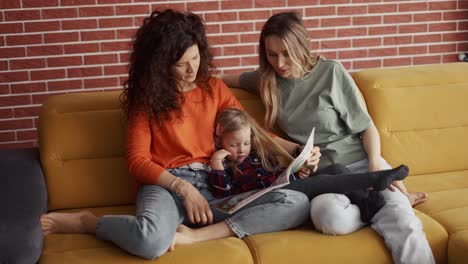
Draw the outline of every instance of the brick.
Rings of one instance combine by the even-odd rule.
[[[360,47],[377,46],[381,46],[382,44],[382,38],[378,37],[379,38],[369,38],[353,39],[352,42],[352,47]]]
[[[390,37],[384,37],[384,45],[387,46],[400,45],[407,44],[411,44],[412,42],[412,36],[392,36]]]
[[[136,29],[120,29],[116,31],[117,36],[116,34],[117,39],[126,39],[130,40],[134,37],[136,33]]]
[[[416,24],[414,25],[399,25],[399,33],[410,33],[423,32],[427,32],[428,30],[428,25],[426,24]]]
[[[254,45],[245,45],[243,46],[224,47],[223,48],[223,55],[226,56],[250,54],[255,54],[257,50],[257,47]]]
[[[46,91],[46,84],[43,82],[27,82],[29,83],[25,83],[11,84],[11,92],[12,94],[29,93],[33,93],[42,92]]]
[[[221,56],[223,56],[223,48],[221,47],[210,47],[210,49],[209,49],[212,55],[212,56],[216,57]]]
[[[441,53],[456,52],[457,50],[457,44],[455,43],[451,44],[445,44],[429,45],[429,53]]]
[[[0,95],[10,94],[9,84],[0,84]]]
[[[304,20],[303,18],[303,22],[306,28],[318,28],[320,25],[320,19],[316,18],[318,19],[305,18]]]
[[[25,142],[12,142],[0,143],[0,149],[11,149],[26,148],[37,147],[37,142],[35,141],[27,141]]]
[[[106,4],[110,4],[123,3],[127,3],[131,1],[128,0],[97,0],[97,1],[99,5]],[[139,1],[135,1],[133,2],[137,2]]]
[[[13,116],[13,112],[12,108],[1,108],[0,111],[0,119],[5,119],[12,118]]]
[[[92,5],[96,4],[96,0],[60,0],[60,5],[63,6],[71,6],[88,5]]]
[[[346,4],[352,2],[349,0],[320,0],[320,4],[322,5],[333,4]]]
[[[431,64],[440,64],[442,60],[442,59],[441,55],[437,55],[433,56],[429,56],[415,57],[413,59],[413,65]]]
[[[119,54],[119,62],[122,63],[127,63],[129,62],[130,52],[122,52],[120,53]]]
[[[65,92],[61,92],[57,93],[51,93],[37,94],[33,94],[32,96],[33,104],[42,104],[46,101],[51,97],[57,95],[62,94]]]
[[[35,129],[33,130],[20,130],[16,132],[17,139],[18,141],[31,140],[36,140],[37,138],[37,130]]]
[[[28,106],[24,107],[17,107],[13,109],[13,114],[15,118],[33,117],[37,117],[39,115],[41,108],[41,106]]]
[[[66,54],[85,53],[94,53],[99,52],[99,43],[84,43],[82,44],[68,44],[63,46],[64,52]]]
[[[427,2],[428,1],[423,1],[425,2],[409,3],[400,3],[399,6],[399,12],[406,12],[421,11],[425,11],[428,9]]]
[[[59,6],[58,0],[36,1],[38,0],[22,0],[22,8],[26,8],[43,7],[54,7]],[[10,0],[6,0],[8,1]]]
[[[228,44],[238,44],[239,42],[239,36],[237,35],[224,35],[220,36],[209,36],[207,37],[208,41],[208,43],[216,43],[217,45]],[[244,34],[240,34],[241,38]],[[258,34],[257,36],[257,42],[258,40]]]
[[[16,139],[15,132],[11,131],[0,131],[0,142],[2,142],[15,141]]]
[[[21,0],[3,0],[5,1],[0,1],[0,10],[10,9],[19,8],[21,7]]]
[[[435,21],[434,22],[442,20],[442,13],[438,12],[440,13],[436,13],[418,14],[413,14],[413,20],[415,23],[420,22],[424,22],[428,21],[431,22]]]
[[[384,24],[388,24],[403,23],[407,23],[412,22],[412,15],[410,14],[399,14],[395,15],[385,15],[384,18]]]
[[[8,71],[8,61],[4,60],[6,61],[0,61],[0,72],[3,71]]]
[[[91,31],[81,32],[81,40],[84,41],[103,40],[115,39],[115,31],[113,30],[104,30],[102,31]]]
[[[5,107],[10,106],[27,105],[31,104],[31,96],[29,95],[11,95],[7,96],[4,96],[0,97],[0,106]]]
[[[81,65],[83,64],[83,61],[81,56],[68,56],[66,57],[59,57],[47,58],[47,63],[48,67],[62,67],[66,66]]]
[[[58,8],[56,9],[45,9],[41,10],[42,14],[42,19],[51,19],[70,18],[74,18],[78,17],[78,10],[75,8]]]
[[[78,10],[79,17],[96,17],[113,16],[115,15],[113,6],[95,6],[91,7],[80,7]]]
[[[216,58],[213,60],[213,64],[217,67],[227,67],[240,66],[240,58]]]
[[[347,26],[351,25],[351,18],[349,17],[343,17],[345,18],[339,17],[341,18],[322,18],[320,21],[321,28],[322,27],[330,27],[343,26]]]
[[[0,46],[5,46],[5,40],[4,36],[0,36]]]
[[[429,4],[429,10],[456,10],[457,8],[457,1],[453,0],[455,1],[445,1],[441,2],[429,1],[428,6]]]
[[[447,22],[443,23],[429,24],[429,32],[447,31],[456,31],[457,27],[457,23],[455,22]]]
[[[368,50],[366,49],[360,49],[358,50],[340,51],[338,51],[338,58],[341,59],[350,59],[359,58],[363,58],[368,56]]]
[[[320,41],[320,49],[332,49],[347,48],[351,47],[351,41],[349,40],[331,40],[327,41]]]
[[[69,30],[76,29],[80,30],[85,29],[93,29],[97,28],[97,19],[82,19],[78,20],[74,20],[62,21],[62,29],[65,30]]]
[[[119,79],[114,77],[109,77],[107,78],[85,79],[84,82],[84,88],[91,88],[110,87],[120,87]]]
[[[460,41],[466,41],[467,39],[468,34],[465,32],[459,32],[455,33],[444,33],[443,36],[443,40],[444,42],[453,41],[455,42]]]
[[[159,1],[159,2],[151,4],[150,10],[164,10],[170,8],[174,10],[181,11],[185,11],[185,3],[173,3],[175,2],[169,3],[165,3],[161,1]],[[143,2],[147,2],[147,0],[134,0],[134,2],[138,2],[142,1]],[[127,0],[126,0],[127,2],[129,1]],[[111,1],[113,0],[109,0]]]
[[[233,0],[229,1],[220,1],[221,3],[221,10],[232,9],[236,9],[236,10],[249,8],[253,8],[254,6],[254,1],[252,0]],[[289,0],[288,4],[290,2]]]
[[[443,17],[444,20],[467,20],[468,18],[468,11],[466,10],[464,10],[462,11],[448,12],[444,12]]]
[[[63,32],[65,33],[59,32],[61,33],[48,33],[44,34],[44,43],[56,43],[71,42],[75,42],[79,40],[79,33],[77,32]]]
[[[27,71],[18,71],[14,72],[4,72],[0,73],[0,83],[7,83],[18,82],[27,81],[29,80],[29,76]]]
[[[383,60],[383,67],[394,67],[403,66],[407,66],[412,64],[412,62],[411,58],[405,57],[400,57],[398,58],[387,58]]]
[[[359,69],[374,68],[381,68],[382,66],[382,60],[380,59],[376,59],[372,60],[365,60],[353,61],[352,64],[352,68],[355,70]]]
[[[7,34],[18,33],[22,33],[23,31],[23,27],[22,23],[1,23],[0,26],[0,30],[1,34]]]
[[[102,52],[113,51],[130,50],[131,48],[131,42],[129,41],[115,41],[111,42],[104,42],[100,43],[100,51]]]
[[[205,14],[205,21],[210,24],[216,22],[236,21],[238,20],[238,16],[237,12],[219,12],[215,13],[209,13]],[[239,16],[241,20],[255,19],[255,14],[258,12],[240,12]],[[253,16],[249,17],[248,18],[248,14],[250,14]]]
[[[58,69],[50,70],[52,69],[48,69],[46,70],[40,70],[32,71],[30,72],[31,78],[31,80],[41,80],[56,79],[60,79],[65,78],[65,70],[63,69]]]
[[[446,63],[459,62],[458,59],[458,54],[444,54],[446,55],[442,55],[442,63]]]
[[[261,19],[266,21],[271,15],[271,12],[267,10],[260,10],[258,11],[243,11],[239,12],[239,19],[242,20],[257,20]],[[224,19],[227,20],[236,20],[236,13],[234,12],[230,12],[229,14],[228,12],[230,19]],[[210,19],[213,14],[210,14],[210,16],[206,16],[207,21],[211,21]],[[220,13],[219,16],[220,18],[224,17],[224,13]]]
[[[99,28],[113,28],[113,29],[121,27],[132,27],[133,25],[133,19],[131,18],[103,18],[98,20],[98,24]]]
[[[413,42],[416,43],[431,43],[440,42],[442,39],[442,35],[440,34],[428,34],[424,35],[414,35],[413,38]]]
[[[84,57],[84,58],[85,65],[100,64],[118,63],[118,58],[117,54],[107,54],[105,55],[88,55]]]
[[[427,50],[427,46],[413,46],[411,47],[399,47],[399,55],[403,55],[420,54],[426,54],[428,49]]]
[[[60,26],[60,22],[58,21],[48,21],[44,22],[28,22],[24,23],[25,31],[26,32],[41,32],[54,31],[58,31],[61,29]]]
[[[254,0],[254,8],[258,8],[273,7],[277,8],[278,7],[285,7],[286,5],[286,0]]]
[[[26,69],[45,68],[46,66],[45,59],[41,58],[39,59],[26,59],[10,60],[10,69],[13,70]]]
[[[254,66],[258,65],[258,56],[250,56],[246,57],[242,57],[241,60],[241,65],[244,66]]]
[[[396,34],[398,31],[398,26],[390,26],[386,25],[388,26],[373,26],[368,28],[369,35],[381,35],[392,34]]]
[[[314,17],[317,16],[328,16],[335,15],[337,14],[335,6],[328,6],[322,7],[318,6],[320,7],[316,7],[306,8],[305,11],[305,15]]]
[[[320,51],[317,56],[319,55],[328,59],[338,59],[338,52],[336,51]]]
[[[357,28],[352,28],[338,29],[337,32],[337,36],[339,37],[358,36],[366,36],[367,34],[367,29],[363,27],[359,27]]]
[[[201,11],[220,10],[220,6],[219,1],[215,1],[199,2],[198,1],[194,3],[192,2],[188,2],[186,3],[187,9],[193,12],[200,11]]]
[[[205,28],[206,34],[214,34],[221,33],[221,25],[219,24],[214,24],[210,25],[206,25]]]
[[[148,4],[144,5],[137,4],[133,4],[133,5],[120,6],[116,6],[115,9],[116,16],[117,15],[122,15],[126,16],[131,15],[136,15],[140,14],[147,15],[150,13],[150,7]]]
[[[309,30],[309,36],[313,39],[331,38],[334,38],[336,35],[337,34],[336,29],[326,29],[324,30]]]
[[[102,67],[98,66],[100,67],[86,67],[72,68],[68,68],[67,71],[67,77],[70,78],[90,77],[91,76],[99,76],[103,74]]]
[[[370,3],[381,2],[384,0],[352,0],[352,2],[353,4],[358,3]]]
[[[338,10],[337,14],[340,15],[348,15],[367,14],[368,12],[368,8],[371,8],[366,5],[355,5],[351,6],[338,6],[337,8]]]
[[[21,21],[36,20],[41,19],[41,12],[38,10],[16,10],[14,11],[4,11],[4,20],[7,21]],[[5,0],[8,1],[10,0]]]
[[[467,52],[468,50],[468,42],[461,42],[457,43],[457,52]]]
[[[63,45],[43,45],[41,46],[27,47],[27,56],[45,56],[56,55],[60,55],[64,53],[64,50]]]
[[[108,76],[109,75],[119,75],[128,74],[128,65],[114,65],[110,66],[104,66],[104,75]]]
[[[398,55],[398,51],[397,48],[393,48],[375,48],[369,49],[369,57],[379,57],[394,56]]]
[[[353,16],[352,19],[352,24],[355,25],[365,25],[378,24],[382,24],[382,17],[380,16]]]
[[[222,24],[221,28],[223,33],[240,32],[249,32],[254,30],[253,23],[238,23],[234,24]]]
[[[10,47],[6,48],[0,48],[0,58],[7,59],[5,58],[10,58],[23,57],[26,55],[25,48],[21,47],[15,47],[11,48]]]
[[[393,13],[397,12],[398,8],[397,4],[378,4],[374,5],[369,5],[368,8],[368,12],[372,14],[373,13]]]
[[[47,90],[50,91],[62,91],[78,89],[82,89],[83,87],[83,82],[80,78],[80,80],[75,80],[55,81],[51,81],[47,83]]]
[[[14,35],[6,36],[6,44],[9,46],[28,45],[31,44],[41,44],[42,42],[42,35],[38,34],[29,34],[27,35]]]

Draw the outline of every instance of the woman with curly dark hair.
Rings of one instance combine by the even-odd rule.
[[[236,236],[241,238],[255,234],[288,229],[301,224],[308,216],[309,199],[302,193],[290,190],[278,190],[267,193],[233,215],[227,215],[210,208],[209,202],[214,199],[207,183],[210,158],[214,152],[213,134],[216,114],[226,108],[243,108],[222,80],[210,77],[211,61],[212,57],[209,51],[202,20],[195,14],[167,10],[163,12],[154,11],[137,31],[130,60],[129,77],[122,94],[123,106],[128,121],[126,157],[130,174],[136,178],[139,187],[136,202],[136,216],[124,215],[109,215],[98,217],[87,211],[76,213],[50,213],[42,217],[41,222],[44,234],[59,233],[93,233],[100,239],[110,241],[132,254],[149,259],[157,258],[178,244],[197,242],[187,240],[185,226],[206,226],[197,230],[197,241]],[[283,140],[282,144],[292,153],[297,145]],[[310,162],[314,167],[318,162],[317,153]],[[268,226],[263,223],[263,219],[269,219]]]

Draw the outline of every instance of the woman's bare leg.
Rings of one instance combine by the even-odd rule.
[[[96,216],[89,211],[83,211],[75,213],[56,213],[54,212],[42,215],[40,220],[42,229],[45,236],[50,234],[59,233],[95,233],[96,226],[98,219]]]

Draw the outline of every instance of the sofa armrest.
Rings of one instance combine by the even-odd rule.
[[[40,224],[40,216],[47,211],[47,193],[44,178],[40,164],[39,157],[39,153],[37,148],[31,148],[27,149],[8,149],[0,150],[0,178],[1,182],[0,187],[0,263],[36,263],[41,255],[43,240],[43,236]]]

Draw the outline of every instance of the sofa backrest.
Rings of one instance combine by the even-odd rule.
[[[410,67],[381,69],[370,69],[354,73],[353,78],[363,94],[369,111],[379,131],[381,139],[383,156],[393,166],[403,163],[408,164],[411,170],[411,174],[425,174],[468,169],[468,63],[451,63]]]
[[[126,124],[120,108],[119,91],[99,92],[66,94],[52,97],[43,105],[40,115],[38,132],[41,160],[46,182],[48,194],[48,209],[52,210],[107,206],[131,204],[134,202],[135,183],[133,179],[128,173],[125,158],[125,140]],[[262,103],[257,97],[245,91],[238,89],[231,89],[249,113],[260,122],[264,114]]]

